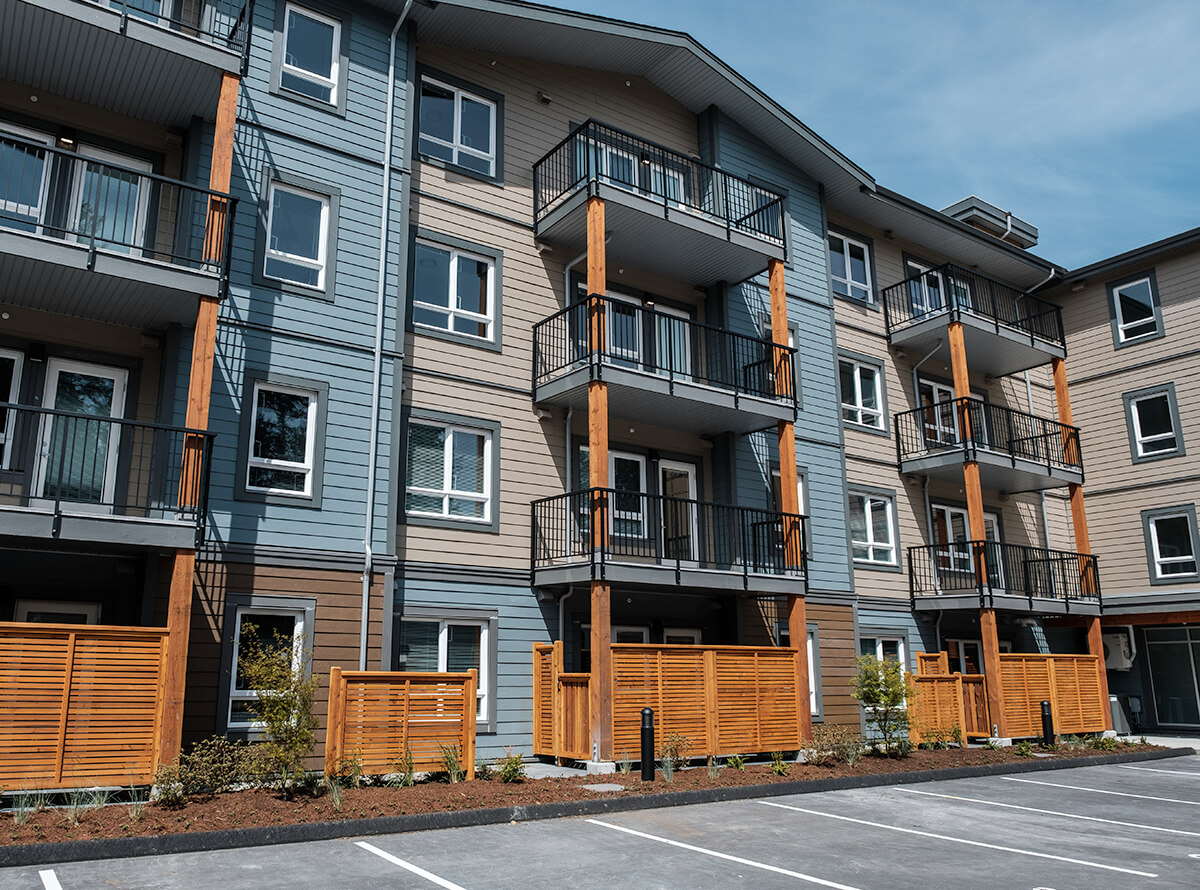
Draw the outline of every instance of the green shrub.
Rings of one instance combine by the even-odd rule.
[[[1108,752],[1119,750],[1119,745],[1116,739],[1110,737],[1098,736],[1088,741],[1088,747],[1094,750]]]
[[[363,782],[362,760],[360,754],[356,751],[342,756],[334,766],[333,772],[325,777],[327,783],[345,788],[350,787],[359,787]]]
[[[672,773],[686,765],[689,759],[689,753],[692,747],[692,741],[685,735],[673,732],[665,735],[658,747],[658,759],[664,764],[664,773],[666,768],[665,764],[670,760]]]
[[[731,767],[739,771],[744,771],[747,763],[747,756],[739,754],[734,754],[726,758],[726,764]]]
[[[392,768],[395,775],[389,783],[396,787],[412,787],[415,783],[415,774],[414,761],[410,749],[406,746],[404,754],[392,762]]]
[[[892,660],[880,659],[873,655],[862,655],[857,658],[857,670],[854,680],[852,696],[864,706],[868,725],[875,728],[879,738],[874,746],[887,757],[904,757],[912,750],[908,738],[909,723],[906,704],[916,693],[902,665]]]
[[[707,765],[708,776],[711,782],[719,779],[723,766],[718,758],[712,756]]]
[[[523,780],[526,774],[524,761],[520,752],[513,752],[511,748],[506,748],[506,756],[498,760],[497,764],[501,783],[515,783]]]
[[[258,772],[259,750],[243,741],[232,741],[220,735],[194,742],[189,751],[179,757],[179,778],[185,795],[218,794],[228,791],[237,784],[248,780]]]
[[[475,770],[475,778],[480,780],[489,781],[494,777],[495,773],[491,764],[481,759],[476,761]]]
[[[632,768],[632,761],[628,751],[622,751],[617,762],[618,771],[623,775],[630,775]]]
[[[457,783],[463,780],[465,773],[460,763],[458,748],[454,745],[439,745],[446,774],[450,783]]]
[[[1013,753],[1018,756],[1027,757],[1033,756],[1034,752],[1032,744],[1028,740],[1024,740],[1013,746]]]
[[[175,807],[180,806],[186,802],[187,798],[180,776],[180,771],[178,761],[168,764],[160,764],[156,770],[151,797],[158,804],[167,807]]]
[[[805,762],[820,766],[831,766],[838,762],[853,766],[861,760],[864,748],[864,744],[860,735],[839,724],[818,724],[813,727],[812,737],[803,744],[801,751]]]
[[[777,752],[771,753],[771,762],[770,767],[771,771],[774,775],[782,777],[787,776],[790,770],[790,764],[785,761],[782,752]]]

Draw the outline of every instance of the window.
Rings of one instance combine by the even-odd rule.
[[[408,431],[406,510],[409,515],[455,519],[470,522],[487,523],[492,521],[492,498],[493,436],[491,432],[462,426],[412,421]]]
[[[642,455],[610,450],[608,488],[612,490],[609,520],[609,533],[616,537],[644,539],[648,537],[645,512],[647,491],[646,458]],[[587,446],[582,446],[579,453],[578,476],[580,490],[589,488],[589,454]],[[590,528],[590,508],[581,498],[579,521],[582,534],[587,534]]]
[[[1189,505],[1142,512],[1142,516],[1153,583],[1167,583],[1179,581],[1195,581],[1200,574],[1197,561],[1197,523],[1195,506]]]
[[[279,494],[309,496],[313,493],[314,460],[317,419],[318,394],[307,390],[258,381],[254,382],[246,482],[246,490]]]
[[[16,404],[19,399],[23,355],[21,353],[7,349],[0,349],[0,401]],[[16,426],[16,409],[0,410],[0,470],[6,470],[10,468],[12,456],[12,444]]]
[[[888,636],[860,637],[860,655],[873,655],[881,660],[897,662],[903,666],[907,666],[905,641],[904,637]]]
[[[454,85],[444,80],[424,75],[421,79],[419,110],[419,153],[490,178],[498,176],[498,119],[499,101]]]
[[[255,636],[262,645],[285,650],[291,648],[294,668],[301,666],[305,660],[304,641],[311,628],[305,628],[308,614],[304,608],[278,608],[238,607],[236,611],[233,645],[232,672],[228,700],[227,724],[229,728],[253,729],[259,726],[251,709],[251,703],[257,701],[260,691],[250,687],[241,670],[240,657],[243,639],[253,626]]]
[[[1161,310],[1154,272],[1150,272],[1133,279],[1108,285],[1109,303],[1113,329],[1114,345],[1118,347],[1129,343],[1156,338],[1163,335]]]
[[[279,76],[280,88],[329,104],[337,104],[340,72],[341,25],[339,21],[287,3],[283,27],[283,56]]]
[[[28,232],[39,232],[47,212],[50,177],[48,173],[50,165],[47,152],[40,146],[51,145],[51,138],[44,134],[4,123],[0,131],[0,225]]]
[[[1177,405],[1173,384],[1162,387],[1125,394],[1124,399],[1126,406],[1133,462],[1176,456],[1184,453]]]
[[[828,238],[830,265],[833,292],[838,295],[866,303],[874,303],[871,281],[870,249],[867,244],[831,231]]]
[[[317,290],[325,289],[330,203],[330,197],[271,181],[268,191],[268,213],[263,273],[267,278],[290,283]]]
[[[821,713],[819,644],[817,639],[818,631],[815,626],[810,625],[807,629],[807,654],[809,685],[810,713],[815,717],[819,717]],[[776,644],[781,647],[787,647],[791,646],[790,633],[787,621],[776,621]]]
[[[894,524],[894,503],[890,496],[861,493],[850,493],[849,498],[849,517],[852,555],[854,562],[890,566],[896,564],[896,550]]]
[[[483,657],[491,651],[491,622],[478,619],[441,619],[404,617],[399,624],[398,670],[412,672],[440,672],[463,673],[473,669],[478,671],[477,694],[477,721],[489,721],[490,658]]]
[[[882,376],[879,367],[856,360],[842,359],[839,363],[839,377],[841,397],[842,416],[844,421],[881,430],[884,429],[884,422],[882,388]]]
[[[493,258],[419,239],[415,244],[414,273],[413,321],[417,326],[450,332],[465,337],[488,341],[496,340],[493,331],[495,314],[496,262]]]

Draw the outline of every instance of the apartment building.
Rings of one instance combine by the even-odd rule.
[[[1103,557],[1104,598],[1103,633],[1110,690],[1121,697],[1133,729],[1195,729],[1200,726],[1198,621],[1196,456],[1188,454],[1188,443],[1200,434],[1193,405],[1195,359],[1191,328],[1200,298],[1200,230],[1191,230],[1069,272],[1044,295],[1062,304],[1067,343],[1072,355],[1070,382],[1074,411],[1092,477],[1086,499],[1093,549]]]

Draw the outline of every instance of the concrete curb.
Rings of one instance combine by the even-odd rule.
[[[1120,753],[1088,757],[973,766],[919,772],[871,775],[748,786],[702,789],[624,797],[604,797],[570,802],[365,819],[158,836],[77,841],[0,847],[0,867],[24,866],[217,850],[462,827],[585,816],[706,803],[959,779],[1166,759],[1194,755],[1191,749],[1169,749],[1160,751]]]

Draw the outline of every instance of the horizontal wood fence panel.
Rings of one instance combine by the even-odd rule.
[[[555,669],[555,657],[556,647],[561,653],[561,643],[553,645],[545,644],[533,644],[533,752],[535,756],[554,756],[558,753],[555,741],[555,727],[557,711],[555,707],[554,688],[557,681],[557,673]]]
[[[1050,701],[1056,733],[1072,733],[1103,732],[1105,728],[1105,710],[1109,705],[1102,695],[1099,671],[1103,668],[1097,655],[1042,655],[1001,653],[1000,660],[1007,730],[1012,737],[1041,736],[1041,701]]]
[[[918,676],[949,676],[948,653],[943,651],[934,653],[917,652],[916,656],[918,671]]]
[[[377,775],[396,772],[407,751],[417,771],[433,771],[445,769],[443,748],[455,748],[460,766],[473,778],[477,698],[477,672],[441,673],[346,671],[336,667],[331,670],[326,745],[326,773],[334,774],[344,759],[356,759],[364,774]]]
[[[0,785],[50,788],[151,782],[153,777],[162,718],[162,679],[168,641],[167,630],[160,628],[0,623],[0,778]]]

